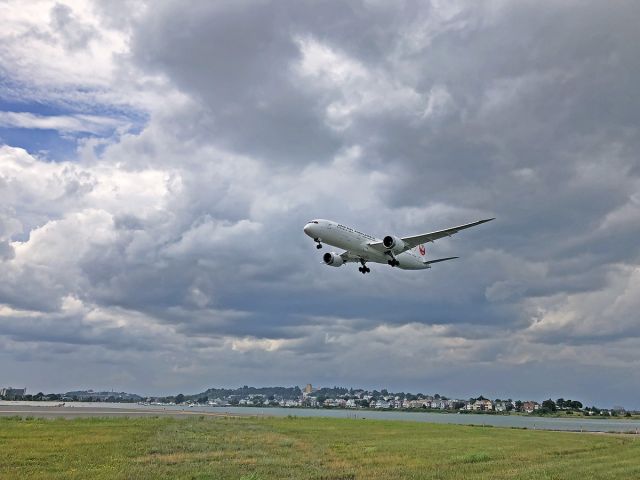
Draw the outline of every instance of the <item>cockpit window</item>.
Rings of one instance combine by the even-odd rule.
[[[307,222],[310,223],[317,224],[320,222],[314,220],[314,221]]]

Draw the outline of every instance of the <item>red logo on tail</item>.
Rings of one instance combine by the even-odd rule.
[[[424,256],[426,252],[426,249],[424,245],[419,245],[419,249],[420,255]]]

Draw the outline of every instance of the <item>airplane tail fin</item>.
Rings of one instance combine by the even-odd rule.
[[[449,257],[432,260],[422,262],[426,265],[429,265],[435,263],[446,261],[459,258],[460,257],[455,256],[453,257]]]

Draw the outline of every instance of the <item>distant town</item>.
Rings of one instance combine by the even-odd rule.
[[[576,414],[588,416],[633,416],[640,412],[629,411],[622,407],[604,408],[584,406],[580,401],[562,398],[539,401],[532,400],[490,399],[482,396],[466,399],[449,398],[439,394],[430,395],[421,393],[414,394],[405,392],[393,393],[386,390],[370,390],[339,387],[314,388],[310,383],[303,387],[253,387],[245,386],[235,389],[211,388],[201,393],[192,395],[181,394],[166,396],[144,396],[124,392],[81,390],[62,393],[44,393],[28,394],[26,388],[0,387],[0,400],[79,402],[138,403],[152,405],[166,405],[225,407],[273,407],[296,408],[363,409],[500,414],[514,413],[536,415],[562,414],[571,415]]]

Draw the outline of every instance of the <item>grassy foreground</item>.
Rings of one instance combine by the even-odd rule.
[[[184,419],[156,418],[124,418],[59,420],[0,418],[0,479],[33,478],[151,479],[164,478],[215,479],[381,479],[400,478],[423,479],[617,479],[640,478],[640,440],[632,435],[606,435],[551,432],[406,422],[317,418],[231,418],[197,417]]]

